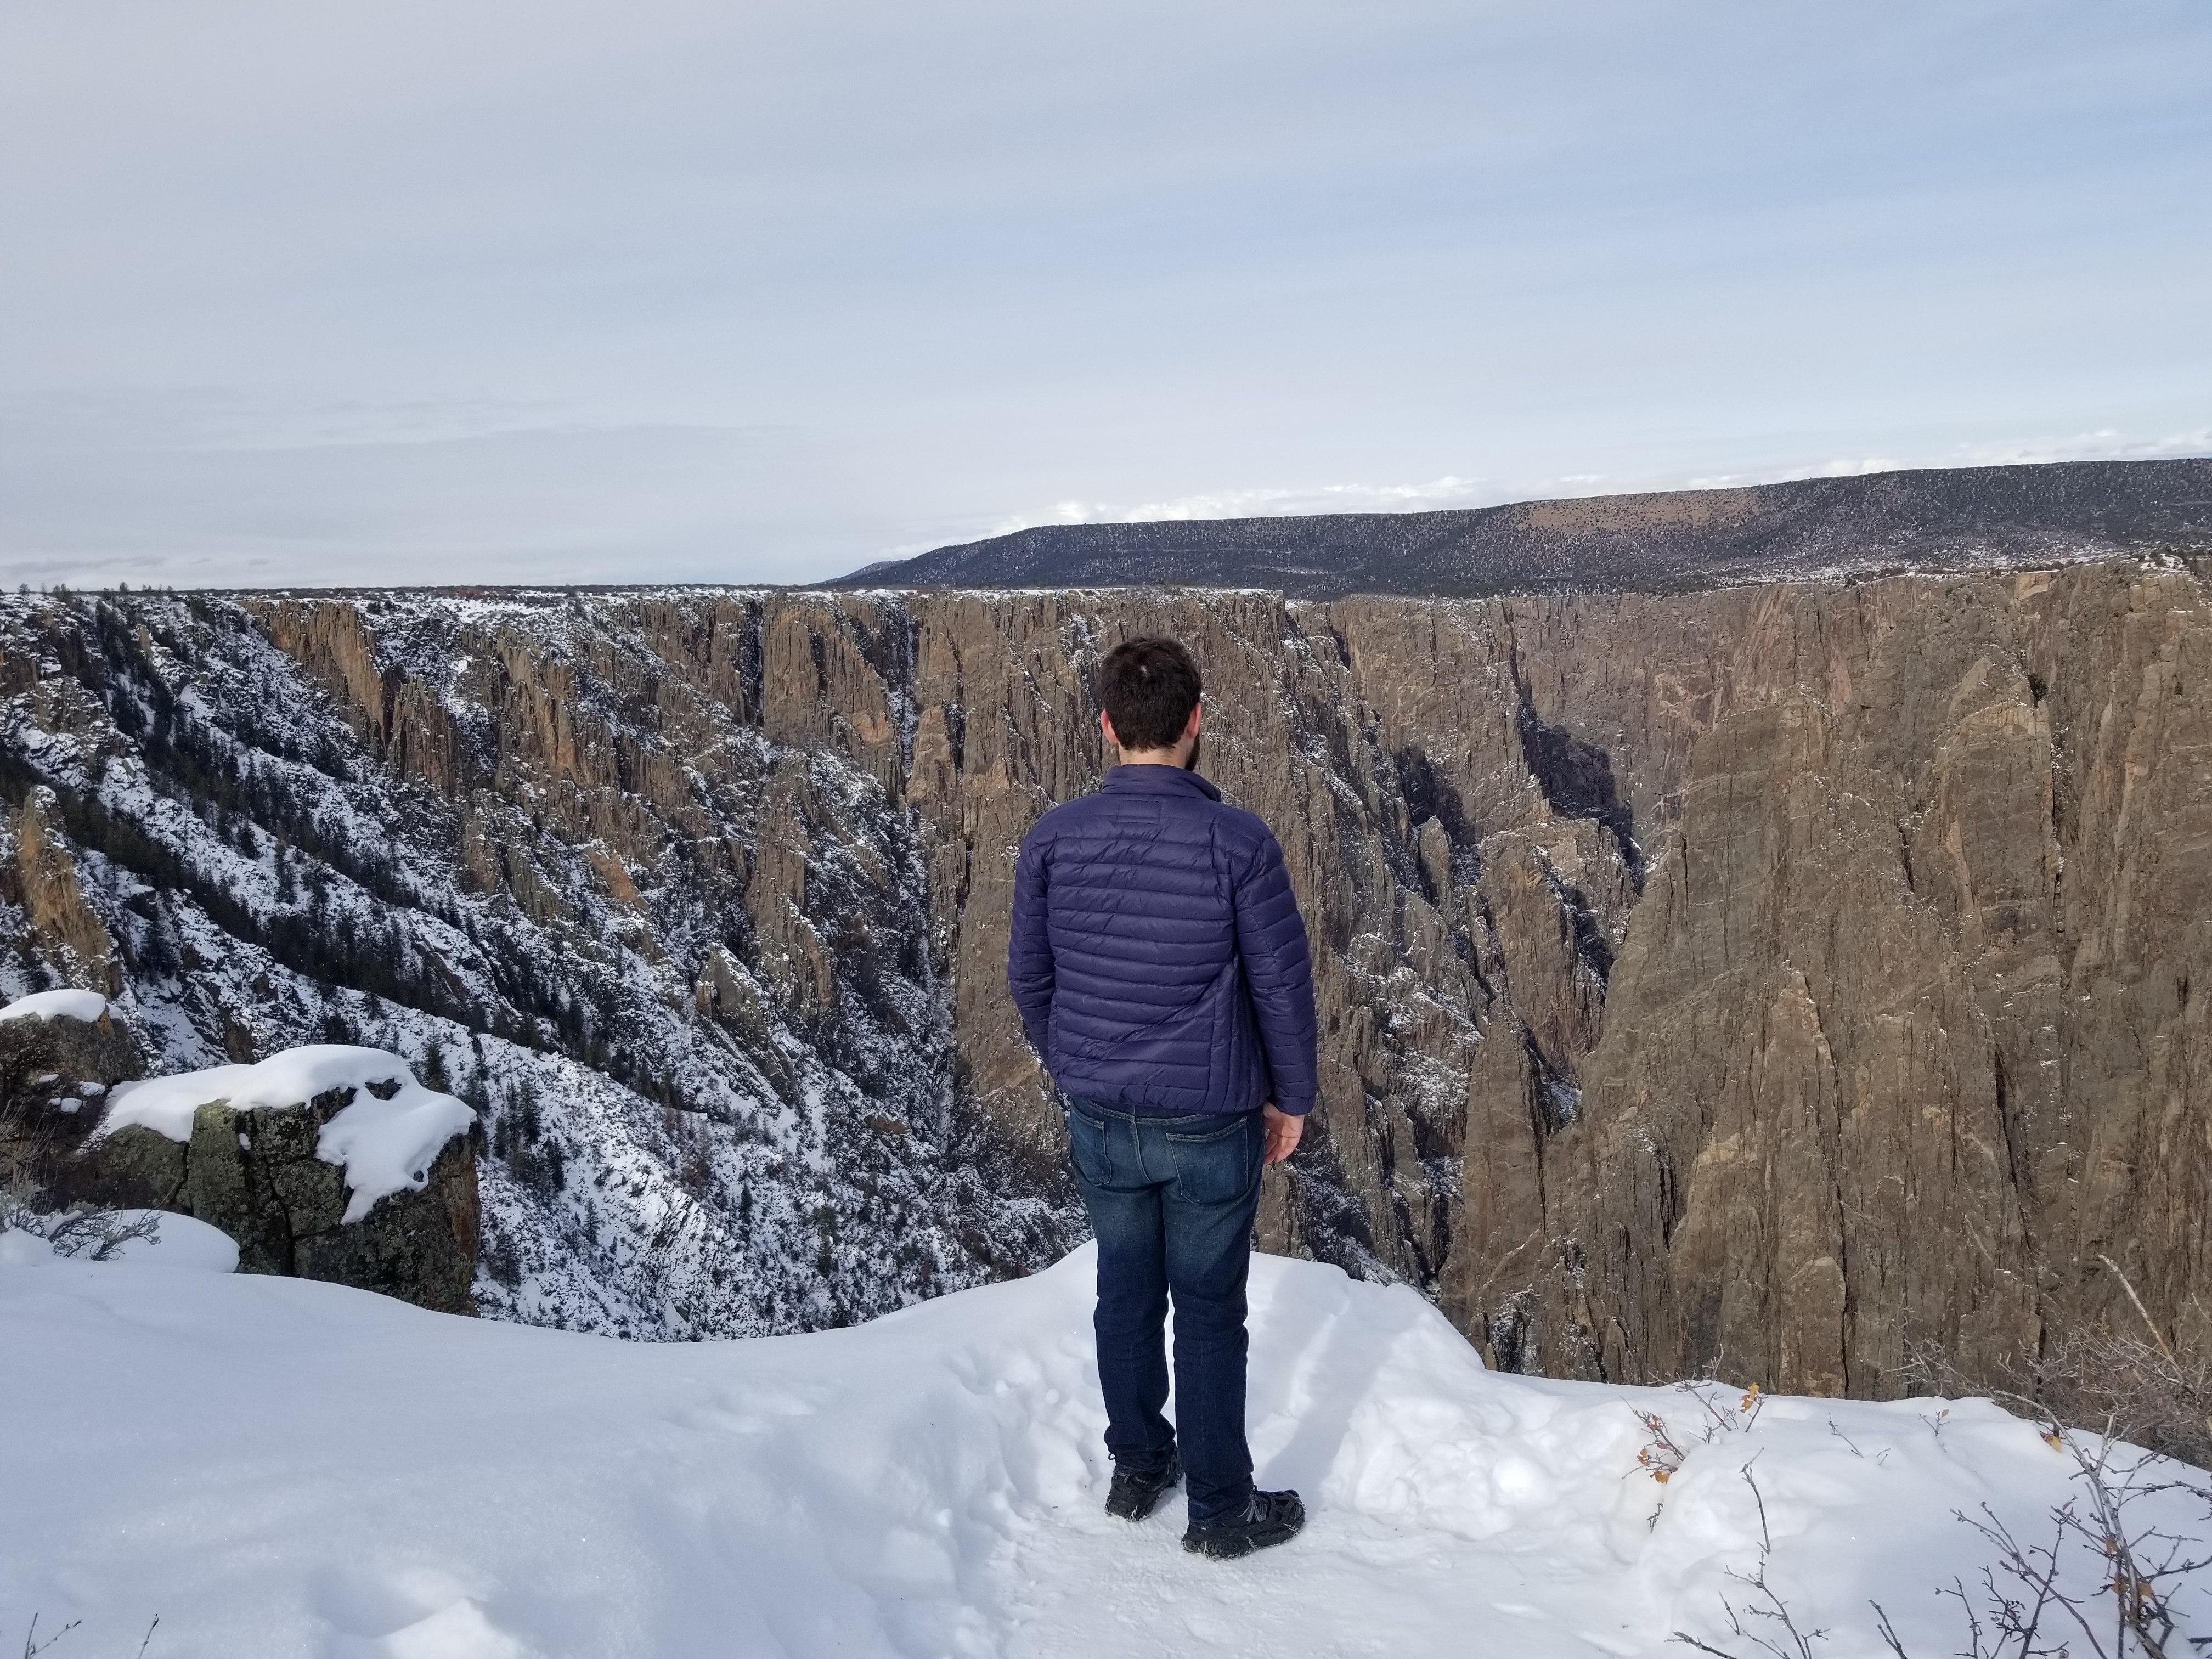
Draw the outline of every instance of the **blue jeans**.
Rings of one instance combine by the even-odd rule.
[[[1200,1526],[1241,1510],[1254,1488],[1245,1431],[1247,1279],[1264,1149],[1261,1113],[1161,1115],[1070,1097],[1066,1115],[1078,1183],[1098,1244],[1096,1329],[1098,1370],[1109,1420],[1105,1443],[1118,1468],[1150,1474],[1164,1467],[1171,1449],[1181,1450],[1191,1522]],[[1171,1428],[1161,1412],[1169,1392],[1164,1327],[1171,1297],[1176,1317],[1174,1355],[1177,1424]]]

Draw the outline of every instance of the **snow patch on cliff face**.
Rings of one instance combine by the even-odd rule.
[[[1940,1586],[1976,1580],[1987,1551],[1954,1508],[2044,1531],[2050,1508],[2075,1494],[2071,1459],[1988,1402],[1768,1401],[1753,1416],[1727,1395],[1553,1382],[1486,1372],[1462,1337],[1410,1289],[1359,1284],[1322,1265],[1261,1257],[1253,1262],[1250,1425],[1260,1480],[1302,1491],[1313,1518],[1291,1544],[1226,1566],[1186,1554],[1178,1501],[1134,1527],[1102,1513],[1109,1474],[1088,1325],[1095,1256],[1088,1247],[1034,1278],[955,1294],[852,1329],[773,1340],[646,1346],[440,1316],[319,1282],[49,1261],[0,1267],[0,1396],[22,1407],[40,1431],[0,1437],[0,1488],[25,1499],[0,1508],[0,1617],[85,1621],[78,1640],[127,1652],[157,1613],[162,1652],[186,1659],[450,1654],[639,1659],[690,1654],[1103,1656],[1501,1653],[1523,1659],[1664,1655],[1676,1630],[1729,1645],[1722,1606],[1759,1566],[1804,1628],[1828,1627],[1838,1659],[1879,1654],[1869,1600],[1881,1601],[1912,1654],[1951,1653],[1964,1633]],[[1687,1452],[1664,1486],[1638,1462],[1652,1433],[1638,1413],[1654,1413]],[[2171,1492],[2139,1517],[2202,1536],[2201,1504]],[[2180,1597],[2181,1638],[2212,1629],[2212,1605],[2193,1588]],[[2073,1589],[2094,1595],[2103,1566],[2082,1551],[2065,1562]]]

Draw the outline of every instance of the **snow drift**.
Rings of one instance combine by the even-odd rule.
[[[439,1316],[328,1284],[166,1269],[151,1252],[125,1267],[10,1257],[0,1272],[0,1391],[13,1424],[0,1454],[0,1629],[81,1619],[86,1652],[130,1651],[156,1613],[160,1659],[325,1655],[412,1659],[781,1655],[1659,1654],[1676,1628],[1715,1635],[1722,1595],[1757,1564],[1762,1500],[1774,1544],[1767,1576],[1839,1659],[1876,1652],[1867,1598],[1881,1597],[1917,1654],[1949,1653],[1960,1632],[1936,1587],[1978,1571],[1984,1548],[1950,1513],[1984,1504],[2025,1525],[2068,1495],[2071,1461],[1992,1405],[1775,1400],[1722,1430],[1692,1395],[1494,1375],[1420,1297],[1304,1261],[1255,1262],[1251,1419],[1261,1480],[1305,1492],[1315,1518],[1291,1546],[1229,1566],[1185,1555],[1177,1504],[1137,1527],[1108,1520],[1088,1324],[1092,1255],[1087,1248],[1036,1278],[955,1294],[846,1331],[686,1346],[644,1345]],[[1663,1486],[1638,1462],[1650,1437],[1637,1411],[1662,1413],[1688,1455]],[[2202,1597],[2183,1611],[2212,1629]]]

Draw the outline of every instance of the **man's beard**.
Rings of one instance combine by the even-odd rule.
[[[1202,745],[1202,733],[1194,737],[1189,753],[1184,763],[1184,770],[1194,770],[1198,768]]]

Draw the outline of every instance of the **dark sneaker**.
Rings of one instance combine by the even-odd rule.
[[[1171,1449],[1164,1468],[1149,1474],[1126,1471],[1117,1468],[1112,1480],[1105,1510],[1109,1516],[1137,1522],[1152,1515],[1164,1493],[1176,1486],[1181,1474],[1178,1456]]]
[[[1306,1513],[1296,1491],[1273,1492],[1255,1491],[1243,1516],[1204,1526],[1190,1525],[1182,1540],[1185,1549],[1218,1559],[1231,1559],[1289,1540],[1303,1528]]]

